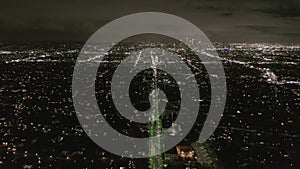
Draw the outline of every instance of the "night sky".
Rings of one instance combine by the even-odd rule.
[[[247,1],[239,0],[184,0],[180,1],[172,0],[150,0],[146,1],[138,0],[53,0],[8,0],[1,2],[0,9],[0,41],[85,41],[98,29],[106,23],[122,16],[138,12],[147,12],[152,11],[170,13],[186,19],[198,26],[212,41],[223,42],[246,42],[250,43],[257,42],[286,43],[300,43],[300,0],[251,0]]]

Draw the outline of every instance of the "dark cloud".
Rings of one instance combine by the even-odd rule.
[[[300,15],[300,1],[298,0],[289,0],[281,1],[283,0],[280,0],[276,1],[272,2],[274,3],[270,3],[271,5],[265,7],[265,8],[259,10],[262,12],[268,13],[274,15],[274,16],[287,17],[299,17]]]
[[[125,1],[115,0],[91,0],[87,1],[79,0],[29,0],[25,1],[17,0],[1,1],[0,12],[0,40],[76,40],[85,41],[92,33],[105,24],[112,20],[125,15],[138,12],[153,11],[164,12],[174,14],[184,18],[192,22],[205,32],[212,41],[246,41],[253,42],[258,41],[293,42],[298,43],[300,39],[298,32],[300,27],[299,6],[299,0],[288,0],[284,1],[280,0],[253,0],[249,1],[233,0],[185,0],[181,1],[167,0],[154,0],[150,1],[136,0],[129,0]]]
[[[257,26],[253,25],[245,25],[243,26],[238,26],[236,27],[242,28],[255,30],[264,32],[268,32],[269,33],[273,31],[273,30],[277,28],[278,27],[272,26],[263,26],[255,25]]]
[[[234,14],[231,12],[224,12],[219,15],[223,16],[232,16]]]

